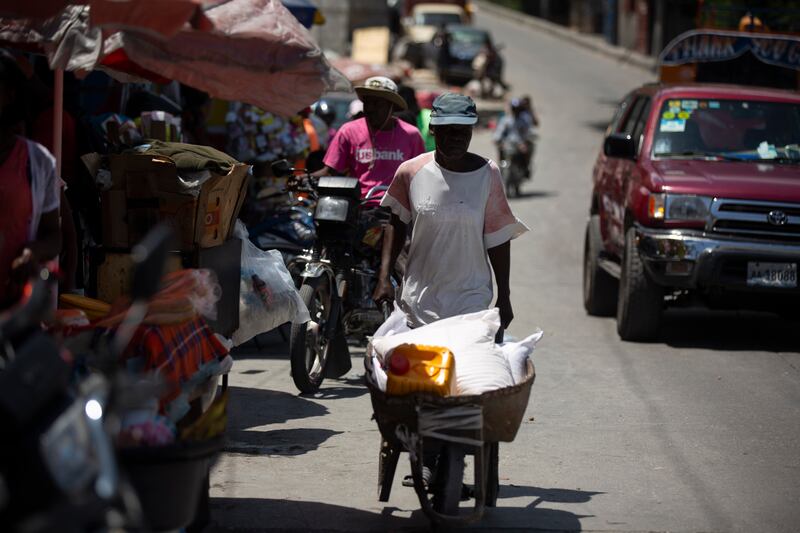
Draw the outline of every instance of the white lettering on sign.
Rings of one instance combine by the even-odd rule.
[[[367,164],[373,161],[373,153],[376,161],[404,161],[405,159],[404,153],[400,149],[390,150],[375,150],[368,148],[361,148],[356,151],[356,160],[360,163]]]

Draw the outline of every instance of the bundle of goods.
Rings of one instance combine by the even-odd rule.
[[[535,346],[544,334],[540,329],[521,341],[495,344],[494,339],[500,325],[499,311],[494,309],[452,317],[412,330],[407,327],[404,314],[398,308],[378,330],[368,346],[368,354],[372,359],[372,378],[381,390],[390,395],[402,395],[414,392],[426,391],[442,396],[459,396],[476,395],[522,383],[528,374],[528,363]]]
[[[226,374],[232,366],[229,348],[209,327],[205,319],[215,318],[221,290],[212,271],[198,269],[186,269],[164,275],[161,290],[148,301],[146,314],[133,336],[120,362],[130,375],[157,383],[152,398],[145,398],[142,404],[128,411],[122,421],[120,442],[129,445],[161,445],[175,441],[179,434],[178,427],[181,422],[194,422],[184,418],[189,412],[193,402],[197,403],[201,414],[207,412],[213,400],[219,376]],[[129,310],[130,302],[128,296],[121,296],[111,305],[81,296],[61,295],[60,300],[61,325],[64,336],[73,337],[88,332],[95,336],[114,331],[121,325]],[[76,319],[76,313],[83,317],[83,321]]]
[[[124,152],[107,156],[88,154],[82,158],[101,191],[103,222],[102,243],[106,249],[129,250],[157,223],[169,224],[176,232],[180,250],[189,251],[221,245],[230,235],[244,199],[250,168],[227,155],[210,147],[172,142],[154,141]]]
[[[248,104],[231,102],[226,117],[228,140],[226,150],[242,161],[272,161],[283,158],[292,159],[308,157],[311,146],[311,141],[305,129],[302,116],[298,115],[286,119]]]

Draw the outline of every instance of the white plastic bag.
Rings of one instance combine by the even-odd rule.
[[[299,294],[290,275],[283,262],[280,252],[276,250],[262,251],[249,240],[246,229],[242,223],[237,220],[234,235],[242,240],[239,314],[240,314],[240,326],[232,335],[233,344],[238,346],[259,334],[269,331],[286,322],[305,322],[310,320],[310,315]]]
[[[387,319],[375,332],[373,338],[382,337],[410,331],[405,314],[398,306],[395,300],[393,311]]]
[[[521,341],[515,342],[507,342],[499,346],[502,352],[508,360],[512,375],[514,379],[514,383],[518,384],[524,381],[527,375],[527,363],[533,353],[536,343],[541,339],[544,334],[542,330],[539,330]]]

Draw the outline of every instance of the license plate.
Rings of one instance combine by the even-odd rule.
[[[780,288],[797,288],[797,263],[791,263],[751,262],[748,262],[747,285],[752,286]]]

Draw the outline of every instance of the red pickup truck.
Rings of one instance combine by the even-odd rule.
[[[746,86],[699,84],[675,85],[649,84],[630,93],[620,105],[606,133],[602,151],[594,167],[590,215],[585,234],[584,275],[583,287],[585,308],[590,315],[616,315],[618,333],[623,340],[642,341],[653,339],[658,333],[664,307],[700,303],[713,308],[740,308],[766,310],[797,317],[800,310],[797,267],[800,262],[800,93]]]

